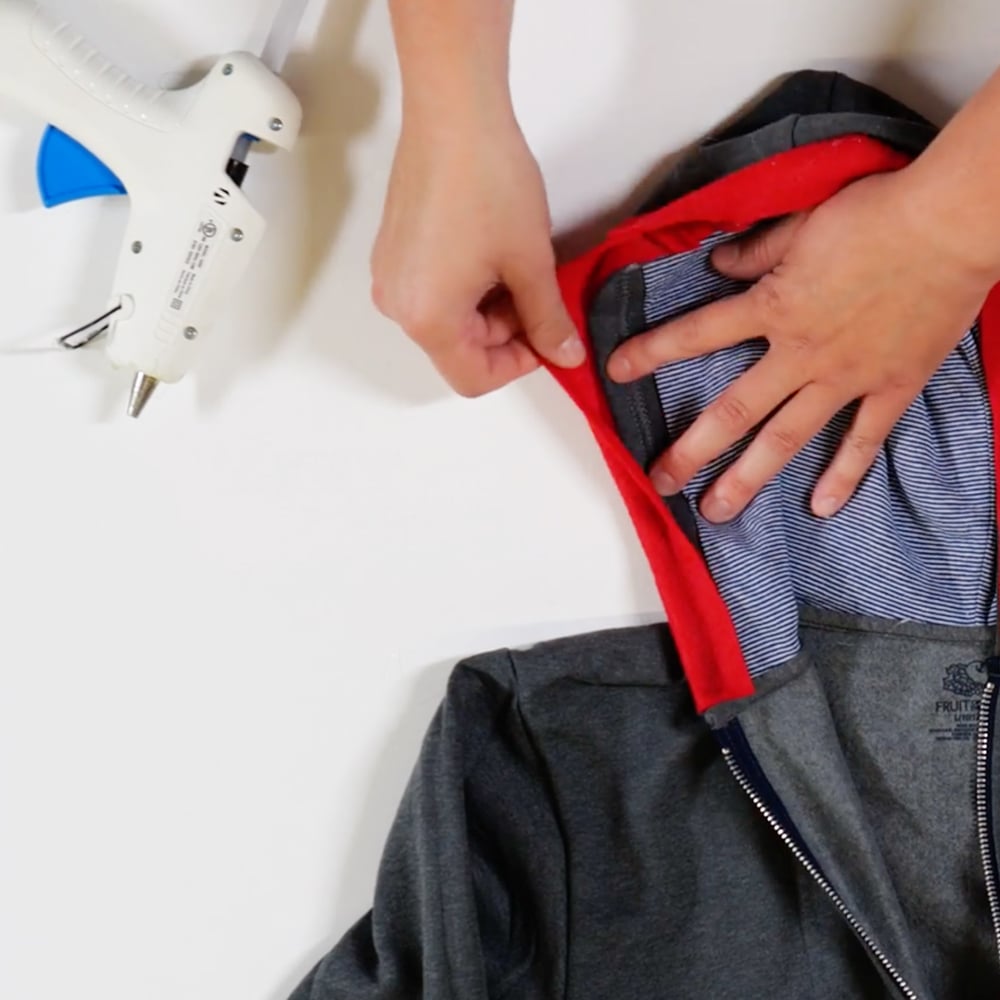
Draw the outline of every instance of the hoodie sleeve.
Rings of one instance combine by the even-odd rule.
[[[449,682],[448,693],[429,730],[382,855],[372,910],[356,924],[295,991],[290,1000],[492,1000],[515,995],[521,1000],[561,995],[565,902],[565,870],[562,843],[547,786],[518,703],[515,677],[507,654],[496,654],[458,667]]]

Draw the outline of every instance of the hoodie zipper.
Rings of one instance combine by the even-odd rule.
[[[797,860],[829,899],[857,936],[869,950],[907,1000],[919,1000],[918,994],[913,990],[849,908],[818,867],[778,818],[752,783],[730,747],[724,745],[722,752],[725,760],[736,781],[768,824]],[[991,908],[996,905],[994,912],[995,928],[997,917],[1000,912],[1000,893],[994,893],[991,897]],[[1000,934],[998,934],[998,948],[1000,948]]]
[[[1000,881],[997,870],[992,814],[992,784],[991,773],[992,751],[992,738],[997,706],[997,680],[991,676],[984,688],[980,703],[978,724],[976,766],[976,805],[978,838],[995,941],[1000,957]]]

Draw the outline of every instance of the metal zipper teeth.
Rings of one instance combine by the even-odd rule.
[[[991,732],[991,713],[997,687],[993,680],[986,683],[980,703],[977,739],[976,784],[977,827],[980,851],[996,946],[1000,955],[1000,889],[992,850],[989,812],[991,808],[988,798]]]
[[[919,1000],[918,996],[905,980],[847,906],[843,899],[775,816],[759,795],[735,758],[731,749],[726,746],[722,752],[728,766],[737,782],[779,838],[830,900],[855,933],[871,952],[907,1000]],[[1000,894],[997,899],[1000,906]]]

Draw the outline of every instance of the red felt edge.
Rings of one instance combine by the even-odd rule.
[[[1000,286],[996,286],[989,295],[980,315],[980,349],[993,425],[994,470],[1000,469],[1000,432],[998,432],[998,420],[1000,420]],[[1000,491],[996,491],[998,522],[1000,524]]]
[[[573,320],[589,346],[587,314],[591,300],[606,279],[621,268],[694,248],[710,233],[720,231],[738,232],[762,220],[813,208],[850,183],[870,174],[895,170],[908,163],[908,158],[867,137],[851,136],[797,148],[751,166],[692,193],[655,212],[633,219],[612,231],[596,249],[560,268],[559,278],[563,296]],[[674,520],[666,506],[618,437],[591,354],[590,363],[573,370],[549,369],[586,417],[626,506],[652,570],[697,710],[702,713],[719,704],[751,695],[754,689],[732,620],[701,555]],[[983,331],[1000,321],[1000,301],[995,295],[983,320]],[[992,380],[990,392],[994,413],[1000,412],[1000,388]],[[984,354],[985,368],[994,356],[993,376],[1000,374],[998,348],[994,345],[991,356]]]

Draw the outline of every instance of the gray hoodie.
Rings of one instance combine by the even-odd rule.
[[[682,662],[667,626],[605,632],[481,656],[458,666],[428,735],[384,852],[373,908],[305,979],[291,1000],[542,1000],[631,1000],[892,997],[975,1000],[1000,996],[994,794],[996,530],[992,432],[976,329],[968,335],[897,428],[849,511],[832,529],[805,513],[802,499],[850,414],[826,431],[733,526],[717,530],[696,514],[699,493],[740,448],[665,507],[708,566],[738,639],[753,694],[694,707],[690,663]],[[883,95],[837,74],[798,73],[680,163],[642,212],[647,215],[793,149],[861,135],[915,155],[935,133],[929,124]],[[735,290],[711,272],[706,252],[725,232],[698,237],[689,249],[618,269],[589,297],[587,330],[599,372],[617,343],[672,316]],[[760,356],[745,345],[626,388],[599,380],[617,437],[644,468],[708,401]]]

